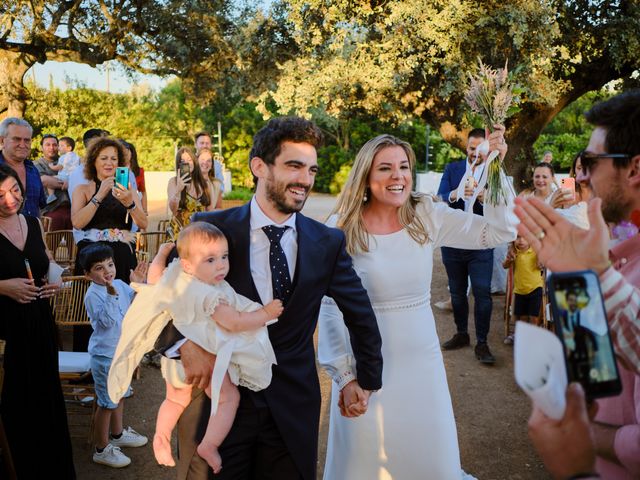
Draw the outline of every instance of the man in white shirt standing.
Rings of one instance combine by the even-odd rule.
[[[474,297],[474,311],[476,343],[475,350],[476,357],[482,364],[491,365],[495,363],[495,358],[491,352],[487,342],[492,310],[491,285],[494,249],[470,250],[447,247],[442,247],[442,259],[447,273],[453,313],[457,331],[452,338],[441,345],[444,350],[452,350],[470,346],[470,337],[468,331],[468,321],[469,311],[468,294],[469,278]],[[485,139],[485,130],[479,128],[469,131],[467,143],[467,159],[449,163],[445,168],[437,194],[449,204],[450,208],[463,209],[470,202],[475,189],[485,167],[485,161],[488,151],[477,151]],[[483,215],[484,192],[479,192],[474,205],[469,205],[467,209],[478,215]],[[465,176],[465,198],[458,198],[458,186]],[[470,235],[476,235],[480,232],[469,232]]]

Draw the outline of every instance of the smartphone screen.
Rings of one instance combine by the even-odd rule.
[[[179,175],[182,179],[185,175],[188,177],[187,181],[191,180],[190,179],[190,168],[188,163],[180,163],[179,170]]]
[[[129,168],[127,167],[117,167],[116,170],[115,182],[120,185],[126,189],[130,188],[129,187]]]
[[[583,271],[579,272],[559,273],[551,274],[547,280],[553,316],[556,332],[563,344],[565,355],[569,382],[577,381],[581,383],[588,398],[595,398],[618,395],[621,391],[621,384],[609,331],[603,300],[597,275],[592,271]]]

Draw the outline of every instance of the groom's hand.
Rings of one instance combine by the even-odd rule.
[[[191,341],[187,340],[179,349],[182,362],[185,372],[185,382],[203,390],[209,385],[211,378],[213,366],[215,362],[215,356]]]
[[[367,412],[368,402],[371,392],[367,390],[363,390],[359,385],[356,380],[351,380],[341,391],[338,405],[343,416],[349,418],[357,417]]]

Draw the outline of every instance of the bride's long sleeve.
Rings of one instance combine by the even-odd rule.
[[[325,296],[322,301],[319,315],[318,328],[318,361],[341,390],[349,382],[356,379],[356,363],[350,342],[350,336],[344,323],[342,313],[333,299]],[[326,222],[327,226],[336,227],[338,216],[333,214]]]
[[[324,297],[322,303],[319,315],[318,338],[318,360],[320,364],[332,378],[340,390],[349,382],[356,379],[355,358],[352,351],[349,334],[343,320],[342,314],[334,301],[328,297]]]
[[[422,218],[434,242],[434,247],[444,246],[467,249],[481,249],[492,248],[501,244],[513,241],[516,237],[516,227],[519,222],[513,211],[513,197],[508,195],[507,205],[492,206],[485,202],[484,207],[484,216],[477,215],[450,208],[445,202],[436,202],[426,196],[418,208],[418,213]]]

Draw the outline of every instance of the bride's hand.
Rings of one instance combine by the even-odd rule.
[[[338,405],[343,416],[349,418],[357,417],[367,412],[368,405],[368,400],[371,392],[367,390],[363,390],[359,385],[356,380],[353,380],[344,387],[340,393],[340,397]]]

